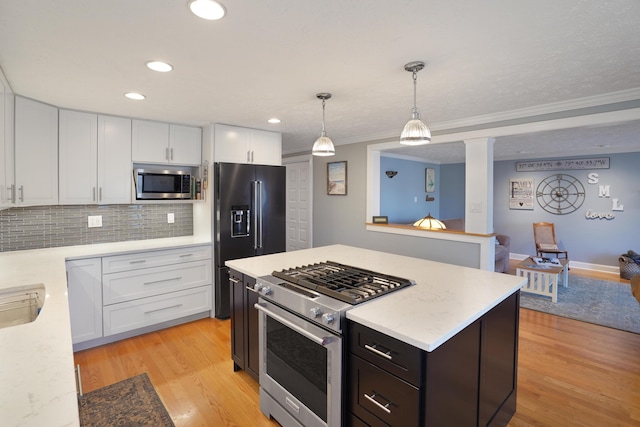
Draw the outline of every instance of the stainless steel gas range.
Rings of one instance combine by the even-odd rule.
[[[274,418],[284,427],[295,426],[313,427],[340,426],[343,418],[342,397],[343,381],[344,331],[346,324],[345,316],[347,311],[354,306],[414,284],[412,280],[401,278],[329,261],[274,272],[270,275],[258,278],[254,290],[261,296],[255,306],[259,310],[260,376],[260,406],[263,413]]]

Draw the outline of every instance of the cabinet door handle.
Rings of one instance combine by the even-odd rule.
[[[81,376],[80,366],[81,365],[77,364],[75,370],[77,382],[78,393],[79,397],[83,397],[82,383]]]
[[[248,149],[247,154],[247,162],[249,163],[251,162],[250,157],[250,152]]]
[[[92,200],[95,201],[96,201],[96,187],[92,187]]]
[[[251,163],[255,162],[254,161],[254,150],[251,150]]]
[[[147,261],[145,260],[139,260],[135,261],[131,261],[128,263],[133,264],[139,264],[144,263]]]
[[[154,281],[146,282],[144,282],[144,286],[161,283],[165,282],[181,280],[183,278],[179,276],[177,277],[171,278],[158,280]]]
[[[183,254],[179,256],[180,258],[184,258],[188,257],[193,256],[193,253],[189,253],[187,254]]]
[[[9,199],[11,203],[15,203],[15,185],[13,184],[9,187],[6,188],[11,192],[11,197],[10,195]]]
[[[170,159],[169,152],[169,148],[167,147],[165,150],[165,156],[168,162]]]
[[[102,201],[102,187],[99,187],[98,197],[98,201]]]
[[[178,308],[182,306],[184,304],[176,304],[176,305],[165,307],[153,310],[147,311],[144,312],[145,315],[148,314],[154,313],[160,311],[166,310],[174,308]]]
[[[170,160],[173,160],[174,156],[174,151],[172,147],[170,150]]]
[[[365,344],[364,348],[376,354],[389,360],[392,360],[391,351],[389,350],[385,352],[383,352],[377,349],[375,344],[372,346]]]
[[[376,395],[378,394],[373,394],[373,396],[370,396],[365,393],[363,396],[388,414],[391,414],[391,410],[387,407],[391,404],[391,401],[385,405],[383,405],[375,400]]]
[[[232,277],[231,278],[230,276],[229,281],[232,283],[236,284],[240,283],[240,280]]]
[[[20,200],[20,202],[24,202],[24,187],[21,185],[19,188],[20,194],[19,202]]]

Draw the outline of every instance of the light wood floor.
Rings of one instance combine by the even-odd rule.
[[[522,309],[520,319],[517,411],[509,425],[514,427],[529,426],[640,426],[640,335],[585,323],[533,311]],[[275,422],[267,420],[259,410],[258,385],[243,372],[234,372],[230,354],[229,321],[205,319],[77,353],[74,360],[81,365],[84,392],[88,392],[146,371],[177,426],[257,426],[278,426]],[[572,269],[569,273],[629,283],[615,275],[603,273],[598,274]]]

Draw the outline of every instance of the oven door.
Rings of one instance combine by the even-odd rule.
[[[255,306],[260,312],[259,323],[260,388],[269,395],[269,401],[273,401],[283,409],[299,423],[305,427],[326,426],[340,427],[342,418],[342,361],[343,353],[341,337],[320,327],[261,298]],[[278,409],[271,410],[261,397],[261,410],[268,416],[272,416],[286,427],[285,420],[278,420]]]

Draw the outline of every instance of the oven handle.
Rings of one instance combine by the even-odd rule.
[[[255,303],[254,307],[265,314],[273,318],[281,323],[297,332],[316,343],[320,345],[325,346],[333,341],[337,338],[333,337],[318,337],[298,326],[286,319],[281,316],[274,313],[270,311],[266,308],[260,303]]]

